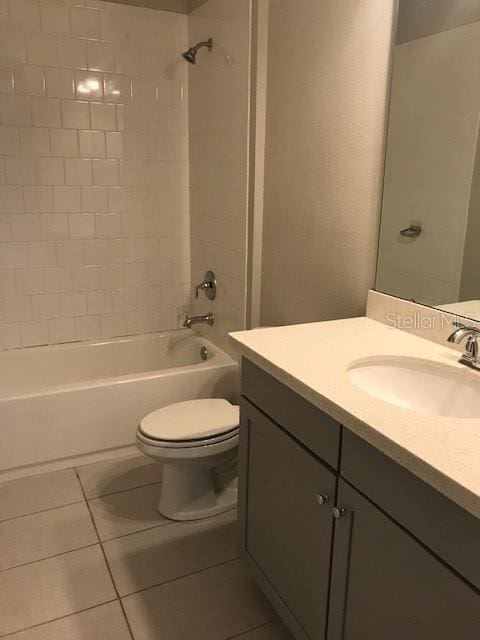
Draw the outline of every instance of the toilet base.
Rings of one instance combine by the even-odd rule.
[[[232,509],[236,507],[238,494],[237,483],[237,478],[230,479],[225,485],[219,486],[214,469],[196,466],[190,469],[186,466],[166,463],[163,468],[163,476],[161,497],[158,506],[160,514],[170,519],[179,521],[194,520],[210,517]]]

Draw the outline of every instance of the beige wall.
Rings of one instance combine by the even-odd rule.
[[[186,99],[187,65],[179,55],[187,46],[187,16],[97,1],[88,7],[76,6],[69,0],[13,0],[0,3],[0,347],[12,347],[106,337],[175,328],[190,294],[188,187],[188,129]]]
[[[385,117],[394,2],[390,0],[273,0],[270,7],[267,92],[267,123],[261,317],[262,324],[282,324],[321,320],[362,314],[365,308],[367,292],[374,279],[383,160]]]
[[[216,315],[215,327],[199,326],[198,330],[222,347],[228,348],[228,332],[243,328],[245,324],[245,297],[248,139],[250,10],[250,0],[209,0],[189,15],[189,43],[212,37],[215,43],[210,53],[203,48],[198,54],[197,65],[189,67],[189,131],[190,153],[190,187],[192,282],[199,283],[207,269],[211,269],[217,274],[218,292],[216,301],[209,301],[202,293],[193,305],[193,312],[198,313],[213,311]]]
[[[469,300],[476,300],[480,299],[480,283],[478,277],[480,265],[479,251],[480,243],[480,139],[477,135],[476,146],[476,154],[472,178],[469,207],[463,255],[463,261],[460,282],[460,290],[458,299],[462,301]]]

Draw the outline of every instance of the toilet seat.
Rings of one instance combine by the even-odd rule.
[[[238,436],[239,428],[239,407],[230,403],[224,399],[200,399],[181,402],[166,406],[147,415],[140,423],[137,434],[138,439],[151,446],[170,448],[198,447],[216,444]]]

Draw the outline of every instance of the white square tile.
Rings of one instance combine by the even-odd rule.
[[[111,295],[109,291],[104,291],[101,290],[97,291],[92,291],[87,294],[87,309],[89,315],[98,314],[110,313],[112,309],[112,304]]]
[[[95,10],[75,7],[71,9],[71,19],[72,35],[76,37],[96,40],[100,38],[100,27],[99,12]]]
[[[29,99],[27,96],[15,95],[4,95],[0,101],[0,122],[4,125],[27,125],[31,124],[30,107]]]
[[[62,6],[58,4],[53,5],[45,4],[40,6],[41,21],[42,31],[46,33],[61,35],[66,35],[70,33],[70,29],[69,10],[67,6]],[[60,64],[62,64],[62,60],[60,60]]]
[[[75,130],[67,129],[51,129],[50,134],[51,153],[53,156],[66,157],[73,157],[78,156],[79,151],[78,144],[77,133]]]
[[[112,291],[112,295],[113,309],[114,312],[124,312],[131,311],[135,309],[137,304],[137,292],[136,288],[128,288],[116,289]]]
[[[19,142],[19,136],[17,127],[9,126],[0,126],[0,154],[7,155],[14,155],[18,154],[20,149]]]
[[[28,263],[30,267],[50,267],[56,265],[56,258],[55,243],[50,241],[34,241],[28,243],[27,247],[28,259]],[[45,288],[46,292],[50,292],[49,291],[45,283]],[[46,283],[46,275],[45,277],[45,281]]]
[[[117,185],[119,180],[118,162],[113,159],[93,159],[93,172],[94,184],[99,185]]]
[[[10,221],[11,227],[11,236],[13,241],[39,240],[41,236],[40,221],[38,214],[13,214]]]
[[[29,321],[32,316],[31,296],[8,296],[3,299],[4,321],[6,322],[25,321]]]
[[[210,640],[222,640],[233,637],[245,631],[269,622],[275,615],[260,590],[255,584],[240,561],[233,561],[157,587],[124,598],[123,602],[134,636],[143,640],[156,640],[161,632],[162,640],[178,640],[178,629],[182,630],[182,640],[195,640],[206,638]],[[159,528],[160,533],[167,529]]]
[[[114,131],[117,128],[116,123],[116,116],[115,105],[111,104],[106,104],[94,102],[90,105],[91,111],[91,121],[93,129],[106,130]]]
[[[75,129],[85,129],[90,127],[90,121],[89,106],[87,102],[81,101],[66,101],[62,100],[61,105],[62,121],[63,127]]]
[[[81,213],[77,214],[69,214],[69,234],[71,238],[81,239],[82,238],[91,238],[95,236],[95,217],[93,214],[85,213]]]
[[[13,31],[3,27],[0,31],[0,60],[7,60],[11,63],[20,62],[25,62],[26,58],[26,51],[25,34],[21,31]],[[5,21],[3,21],[0,25],[1,26],[5,25]]]
[[[84,315],[86,314],[87,307],[86,300],[86,293],[67,292],[69,293],[60,293],[61,316],[66,317],[72,317]]]
[[[36,159],[36,169],[37,183],[40,185],[63,185],[65,181],[64,178],[64,161],[60,158],[54,158],[42,157]]]
[[[97,290],[99,286],[98,270],[98,266],[82,266],[80,267],[72,267],[72,285],[74,291],[86,291]]]
[[[95,222],[96,234],[98,237],[109,238],[116,238],[122,236],[122,223],[121,214],[117,213],[97,213],[95,217]]]
[[[83,156],[93,158],[100,158],[105,156],[105,133],[102,131],[79,131],[79,135],[80,155]]]
[[[68,216],[65,214],[60,214],[56,213],[54,214],[45,214],[41,215],[41,234],[43,240],[56,240],[66,238],[68,237]]]
[[[130,640],[131,636],[126,623],[119,602],[115,601],[38,626],[15,634],[14,640]]]
[[[107,264],[110,260],[110,250],[108,241],[101,239],[97,239],[93,240],[85,240],[85,264],[97,265],[102,264]]]
[[[22,479],[0,484],[0,521],[84,500],[80,485],[75,474],[71,469],[52,473],[37,475]]]
[[[113,72],[115,68],[114,49],[113,45],[106,43],[91,41],[87,42],[87,54],[88,68],[96,71]]]
[[[75,335],[77,340],[89,340],[101,338],[101,330],[100,317],[88,315],[74,318],[75,326]]]
[[[0,633],[7,634],[88,608],[115,599],[115,593],[99,546],[92,546],[11,570],[2,574],[0,584],[0,601],[2,605],[2,615],[0,619]],[[49,594],[46,599],[42,594]]]
[[[59,99],[38,97],[31,97],[32,122],[35,126],[56,127],[61,127],[60,106]]]
[[[132,85],[131,79],[125,76],[113,74],[111,75],[106,74],[104,77],[104,95],[106,101],[114,103],[128,103],[131,101]]]
[[[81,192],[79,186],[54,186],[54,208],[56,212],[63,213],[70,213],[79,212],[82,210],[81,203]]]
[[[11,184],[26,185],[35,184],[36,179],[35,176],[35,166],[33,158],[18,156],[9,156],[5,159],[6,177],[6,181]]]
[[[14,78],[12,69],[5,67],[0,67],[0,93],[14,93]]]
[[[56,67],[58,62],[57,55],[57,45],[55,37],[47,34],[34,33],[26,34],[27,58],[31,64]]]
[[[41,67],[23,64],[21,65],[17,65],[14,70],[14,79],[15,91],[17,94],[41,96],[45,94],[45,77],[43,69]]]
[[[21,154],[29,156],[48,156],[50,153],[50,146],[49,133],[47,128],[33,127],[20,127],[20,136]]]
[[[142,310],[137,311],[133,311],[125,313],[126,320],[127,334],[141,334],[148,333],[150,329],[149,326],[149,315],[148,311]]]
[[[13,28],[16,29],[28,31],[38,31],[40,28],[40,14],[38,2],[34,0],[9,0],[9,13],[10,23]]]
[[[99,265],[99,281],[101,289],[105,289],[120,288],[125,286],[124,266],[120,264],[112,264],[108,265]]]
[[[117,337],[121,336],[126,335],[126,326],[125,317],[123,313],[117,313],[111,314],[103,315],[101,319],[102,333],[102,337]]]
[[[34,319],[40,319],[44,320],[57,317],[60,315],[60,299],[58,294],[40,294],[32,296],[32,306]]]
[[[100,187],[86,186],[82,188],[82,208],[84,212],[92,212],[90,213],[105,212],[108,210],[107,193],[106,187]]]
[[[76,340],[74,318],[55,318],[48,321],[49,339],[49,343],[58,343],[71,342]]]
[[[66,267],[56,267],[45,269],[45,290],[49,293],[57,293],[71,291],[72,289],[72,281],[70,268]],[[51,245],[55,243],[47,243]]]
[[[19,325],[18,323],[14,323],[8,324],[2,323],[0,326],[0,343],[3,347],[8,349],[13,348],[19,347],[21,344],[21,339]]]
[[[24,211],[24,205],[23,192],[22,187],[6,185],[0,187],[0,213],[20,213]]]
[[[67,241],[61,241],[57,242],[57,264],[60,266],[79,266],[85,264],[85,246],[83,240],[69,240]]]
[[[48,344],[49,336],[47,322],[43,320],[20,323],[21,342],[23,347],[35,346]]]
[[[86,43],[84,40],[69,38],[58,38],[58,53],[59,65],[64,68],[81,69],[87,69],[87,60]]]
[[[46,69],[45,73],[46,93],[48,97],[63,98],[74,98],[75,93],[74,88],[74,80],[73,71],[68,69]]]
[[[65,159],[65,167],[66,183],[72,185],[88,185],[92,184],[92,164],[90,159]]]
[[[42,269],[22,269],[16,271],[16,290],[19,295],[25,295],[43,293],[45,288],[45,283],[43,271]]]
[[[24,242],[4,242],[0,244],[0,268],[24,268],[28,266],[26,246]]]
[[[75,87],[77,99],[84,100],[103,100],[103,79],[101,74],[93,71],[75,71]]]
[[[16,271],[12,269],[13,270],[2,269],[0,272],[0,288],[3,296],[10,296],[15,295],[16,290],[15,283],[15,275]]]
[[[116,132],[106,131],[106,140],[107,156],[110,158],[120,158],[124,157],[125,152],[124,147],[124,132]]]

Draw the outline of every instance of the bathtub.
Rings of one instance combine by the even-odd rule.
[[[38,470],[67,467],[94,459],[109,457],[115,452],[133,446],[137,426],[142,417],[151,411],[170,403],[197,398],[217,397],[234,398],[237,391],[238,365],[234,360],[208,341],[189,330],[174,331],[102,341],[27,348],[0,352],[0,480],[27,475]],[[207,360],[201,358],[201,347],[207,348]]]

